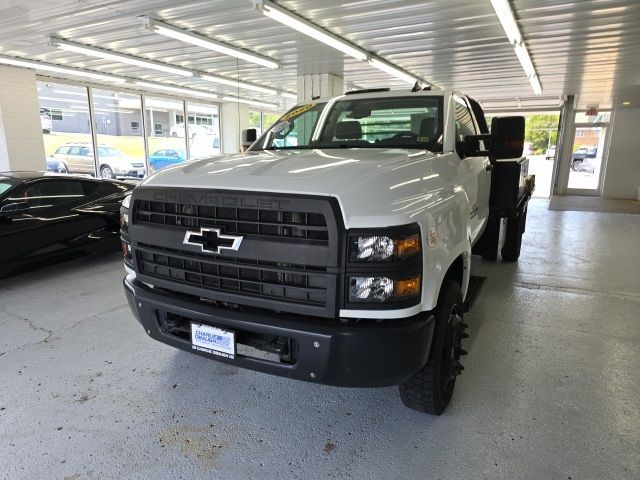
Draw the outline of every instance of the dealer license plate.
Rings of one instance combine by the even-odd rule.
[[[191,331],[192,349],[209,353],[231,359],[235,359],[235,336],[234,332],[210,326],[191,322]]]

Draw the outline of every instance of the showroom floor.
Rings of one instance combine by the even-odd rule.
[[[523,256],[518,264],[489,264],[475,258],[475,273],[489,277],[468,318],[471,329],[465,368],[448,411],[438,419],[413,412],[402,407],[395,388],[367,390],[329,388],[235,369],[151,341],[129,313],[121,287],[123,272],[118,255],[78,261],[0,281],[0,477],[8,479],[226,478],[231,479],[293,478],[512,479],[640,479],[640,384],[637,377],[640,370],[640,215],[547,211],[547,200],[533,200],[530,207]]]

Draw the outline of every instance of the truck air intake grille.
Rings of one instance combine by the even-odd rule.
[[[326,306],[327,300],[327,276],[325,268],[304,266],[234,258],[222,260],[197,254],[187,254],[174,250],[150,245],[138,244],[136,248],[136,257],[138,270],[148,276],[203,288],[261,298],[269,298],[307,305]]]
[[[133,193],[128,231],[134,268],[139,280],[158,288],[196,297],[205,302],[326,318],[336,318],[341,304],[345,230],[337,201],[331,197],[208,189],[157,187],[141,185]],[[221,230],[210,235],[204,248],[197,242],[202,228]],[[225,242],[227,248],[219,248],[218,238]],[[229,248],[229,241],[235,242],[235,248]]]
[[[135,206],[135,214],[134,221],[140,223],[173,226],[181,228],[196,229],[202,227],[222,227],[226,234],[252,235],[264,237],[306,240],[318,245],[326,245],[328,241],[328,232],[326,220],[322,213],[315,213],[252,208],[244,208],[201,205],[144,200],[137,200]]]

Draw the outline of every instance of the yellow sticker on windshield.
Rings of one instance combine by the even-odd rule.
[[[281,122],[296,117],[317,105],[317,101],[312,103],[299,106],[301,107],[296,108],[283,116],[280,119]]]

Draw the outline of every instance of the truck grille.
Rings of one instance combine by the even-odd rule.
[[[189,228],[212,227],[223,227],[226,234],[240,234],[279,238],[285,238],[309,240],[318,244],[328,244],[328,233],[326,220],[322,214],[306,212],[273,210],[254,208],[245,208],[210,206],[143,200],[138,200],[135,206],[135,221],[141,223],[176,226]]]
[[[297,265],[238,259],[223,260],[207,258],[203,255],[193,254],[183,254],[176,250],[158,247],[150,245],[138,244],[136,250],[137,264],[140,272],[150,276],[213,290],[238,293],[255,297],[272,298],[309,305],[326,306],[327,298],[327,289],[326,268],[314,268]]]
[[[336,200],[329,198],[247,192],[175,189],[140,186],[134,191],[128,231],[135,268],[141,281],[163,289],[198,297],[203,300],[305,315],[335,318],[339,311],[344,260],[343,249],[344,228]],[[207,251],[187,241],[188,234],[206,227],[219,228],[222,234],[242,237],[236,250]]]

